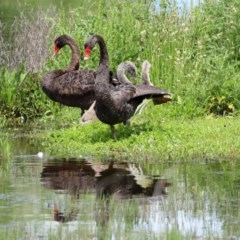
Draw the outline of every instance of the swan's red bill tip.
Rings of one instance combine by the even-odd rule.
[[[55,45],[54,47],[54,51],[53,55],[54,57],[59,53],[57,52],[61,49]]]
[[[90,58],[91,53],[91,49],[88,47],[86,47],[84,53],[84,60],[88,60],[89,56]]]

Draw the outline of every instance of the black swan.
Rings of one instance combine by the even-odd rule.
[[[132,62],[128,61],[125,61],[118,65],[117,70],[116,76],[117,78],[116,85],[122,83],[131,83],[129,79],[127,78],[126,73],[127,71],[128,73],[128,74],[134,78],[136,78],[137,70],[136,66]],[[95,104],[95,100],[94,102],[88,110],[84,112],[84,113],[80,119],[80,123],[83,124],[87,124],[92,122],[98,120],[96,113],[94,109]],[[113,78],[114,79],[115,79],[114,75]]]
[[[74,107],[78,107],[83,111],[89,108],[95,99],[94,89],[94,85],[95,73],[93,70],[83,70],[79,71],[80,53],[77,45],[71,37],[67,35],[62,35],[54,41],[54,55],[56,55],[61,48],[67,45],[71,48],[72,52],[72,57],[70,63],[68,67],[64,69],[55,70],[47,73],[45,75],[41,80],[41,85],[42,89],[48,97],[52,100],[68,106]]]
[[[78,47],[75,41],[68,35],[64,34],[55,39],[54,44],[54,55],[55,57],[60,49],[67,45],[72,49],[72,55],[70,63],[68,67],[64,69],[55,70],[47,73],[43,77],[40,82],[42,89],[48,97],[52,100],[71,107],[79,107],[82,111],[82,115],[85,109],[86,111],[91,106],[95,99],[94,87],[95,75],[95,71],[86,69],[87,70],[79,70],[80,58],[80,52]],[[119,83],[116,76],[113,82],[110,78],[110,84],[114,85]],[[109,73],[111,77],[113,73]]]
[[[92,50],[97,42],[100,48],[100,61],[98,69],[96,70],[95,87],[95,93],[96,103],[94,109],[99,120],[106,124],[110,125],[111,131],[114,138],[116,141],[116,136],[114,126],[116,124],[128,121],[134,114],[139,104],[146,98],[151,98],[155,97],[165,98],[165,96],[169,96],[171,94],[169,92],[163,89],[148,85],[143,85],[121,84],[115,88],[109,88],[109,80],[110,76],[109,69],[109,59],[107,51],[106,45],[102,37],[98,35],[92,35],[87,40],[84,45],[85,50],[84,55],[86,60],[90,55]]]
[[[131,76],[135,78],[137,76],[135,76],[137,71],[136,67],[134,63],[130,61],[125,61],[118,65],[116,75],[118,79],[117,78],[116,84],[123,83],[131,83],[130,81],[126,76],[125,72],[127,71]],[[94,109],[95,104],[95,100],[94,102],[88,110],[84,112],[84,113],[80,119],[80,123],[83,124],[87,124],[92,122],[98,120],[96,113]],[[141,80],[142,84],[147,85],[153,85],[150,79],[150,74],[149,76],[151,65],[146,59],[142,64]],[[137,114],[141,113],[143,109],[144,109],[151,99],[144,99],[144,101],[137,108],[134,114],[134,115]],[[154,98],[153,101],[155,100]]]

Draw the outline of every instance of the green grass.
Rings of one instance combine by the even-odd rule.
[[[110,67],[114,70],[119,63],[125,60],[131,60],[137,65],[139,72],[142,61],[146,59],[152,62],[151,79],[155,85],[165,88],[172,92],[174,102],[178,104],[172,115],[182,115],[190,118],[212,113],[218,115],[239,114],[240,98],[240,85],[238,80],[240,76],[239,59],[239,42],[240,30],[238,22],[240,11],[240,6],[237,0],[229,1],[206,1],[193,9],[182,8],[181,15],[175,3],[170,1],[164,5],[159,13],[155,12],[154,6],[151,2],[145,3],[141,1],[107,1],[101,0],[92,2],[91,7],[83,5],[68,12],[60,7],[45,12],[38,10],[35,18],[31,13],[28,20],[22,13],[11,29],[11,40],[5,41],[1,38],[4,52],[1,64],[6,67],[0,72],[1,78],[0,93],[1,113],[9,119],[23,116],[25,120],[36,118],[46,113],[48,108],[52,114],[61,111],[57,105],[51,105],[51,103],[36,84],[47,71],[65,67],[68,63],[70,58],[70,50],[66,47],[59,54],[58,58],[54,61],[50,58],[55,37],[62,34],[69,34],[76,40],[82,52],[84,43],[91,33],[101,34],[106,41],[110,58]],[[96,47],[92,58],[87,62],[81,62],[81,68],[97,68],[99,59],[99,53]],[[19,88],[23,75],[28,82],[36,82],[32,84],[24,84],[24,88]],[[39,30],[36,36],[36,26]],[[25,39],[26,34],[31,39]],[[15,43],[21,44],[21,49]],[[29,96],[33,91],[34,97]],[[14,43],[9,47],[9,42]],[[5,73],[7,68],[10,73]],[[19,98],[25,100],[19,102]]]
[[[174,106],[169,104],[157,107],[149,105],[147,109],[140,115],[135,116],[132,120],[130,128],[123,125],[116,125],[116,133],[118,137],[118,141],[114,141],[110,133],[109,126],[98,122],[93,123],[89,125],[79,125],[77,121],[73,121],[71,125],[59,130],[54,129],[45,136],[42,142],[43,148],[48,154],[56,156],[93,156],[104,159],[115,158],[125,160],[131,159],[138,162],[145,160],[162,162],[167,161],[185,162],[192,161],[219,161],[223,160],[232,161],[239,159],[240,147],[240,138],[236,131],[240,126],[239,117],[215,117],[211,115],[205,117],[189,119],[178,117],[168,117],[169,113]]]

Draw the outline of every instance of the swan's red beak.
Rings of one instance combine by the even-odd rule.
[[[90,58],[91,53],[91,49],[88,47],[86,47],[84,53],[84,60],[88,60],[89,56]]]
[[[54,46],[54,50],[53,57],[56,57],[57,54],[60,49],[60,48],[55,45]]]

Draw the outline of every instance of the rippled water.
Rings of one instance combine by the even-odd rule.
[[[133,158],[129,162],[107,161],[102,162],[91,158],[59,158],[49,157],[44,154],[37,154],[40,150],[34,139],[27,134],[14,132],[9,135],[15,145],[14,159],[8,174],[0,174],[0,239],[131,239],[135,237],[141,239],[239,239],[240,233],[239,201],[240,179],[239,163],[223,163],[213,162],[185,164],[163,163],[145,162],[141,164],[136,164]]]

